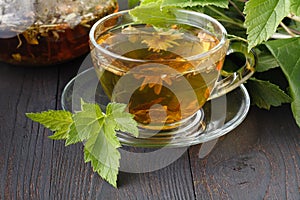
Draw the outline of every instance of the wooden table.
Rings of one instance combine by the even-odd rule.
[[[63,88],[70,79],[75,76],[84,57],[57,66],[35,68],[29,67],[18,67],[0,63],[0,170],[1,175],[0,186],[0,199],[134,199],[230,199],[279,199],[300,200],[300,130],[295,123],[288,104],[268,111],[252,107],[244,122],[221,139],[209,155],[202,159],[198,158],[199,145],[190,147],[179,159],[170,165],[158,171],[137,174],[121,172],[118,177],[118,189],[114,188],[104,181],[94,172],[89,164],[84,164],[82,143],[66,147],[63,141],[52,141],[46,137],[52,133],[24,116],[25,112],[36,112],[51,109],[61,109],[60,99]]]

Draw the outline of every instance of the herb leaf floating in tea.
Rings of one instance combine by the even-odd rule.
[[[173,29],[171,29],[167,31],[158,31],[153,33],[151,37],[148,37],[143,40],[142,43],[146,43],[149,48],[149,50],[151,50],[155,52],[159,52],[162,50],[166,51],[169,48],[175,46],[173,45],[179,46],[179,43],[175,41],[182,38],[183,33],[180,33],[180,32]]]
[[[57,140],[58,139],[66,140],[66,145],[68,145],[80,142],[84,142],[84,158],[85,162],[91,162],[91,165],[96,172],[105,180],[115,187],[117,187],[117,177],[120,164],[119,165],[120,155],[118,148],[122,146],[116,135],[116,131],[122,131],[130,133],[134,136],[138,137],[138,130],[136,121],[133,119],[133,115],[125,111],[127,105],[113,102],[107,105],[106,113],[103,113],[99,105],[88,103],[81,101],[81,110],[73,114],[69,111],[57,110],[51,110],[38,113],[27,113],[26,116],[34,121],[40,123],[55,133],[48,138]]]
[[[179,46],[179,43],[175,40],[179,40],[183,38],[183,33],[177,30],[176,31],[176,27],[172,27],[172,28],[166,31],[164,29],[156,28],[155,27],[155,31],[151,32],[146,31],[142,31],[134,27],[130,26],[127,27],[122,29],[122,34],[123,34],[127,36],[129,41],[133,43],[135,43],[139,38],[140,37],[142,40],[141,44],[142,43],[146,44],[148,46],[148,50],[151,51],[159,53],[161,50],[165,51],[169,48],[170,48],[174,46]],[[139,35],[138,37],[137,35],[138,33]]]

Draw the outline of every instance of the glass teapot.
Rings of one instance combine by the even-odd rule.
[[[89,31],[94,22],[103,17],[118,10],[118,4],[116,0],[52,0],[0,0],[0,61],[17,65],[25,65],[36,66],[49,65],[63,62],[74,58],[89,52],[88,39]]]

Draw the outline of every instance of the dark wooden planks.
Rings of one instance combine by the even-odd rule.
[[[1,64],[0,73],[1,89],[0,111],[1,109],[0,126],[0,138],[1,144],[0,153],[1,157],[0,162],[1,175],[0,186],[0,199],[42,199],[48,196],[49,192],[50,179],[50,166],[52,154],[52,148],[53,142],[47,139],[48,132],[40,126],[33,123],[25,117],[25,112],[35,112],[56,107],[57,89],[57,83],[58,72],[57,67],[49,68],[33,68],[15,67]]]
[[[300,130],[294,122],[288,107],[285,106],[281,108],[276,108],[269,111],[260,110],[256,108],[252,108],[245,121],[236,129],[220,140],[209,156],[201,160],[197,158],[197,146],[190,148],[191,163],[197,199],[295,199],[300,199],[299,191],[300,183],[300,179],[299,175],[300,171]]]
[[[52,133],[37,124],[30,121],[24,116],[24,112],[37,111],[49,109],[60,108],[60,96],[64,85],[75,75],[81,59],[58,67],[38,69],[26,68],[19,68],[1,65],[0,72],[0,87],[1,91],[0,104],[1,109],[0,122],[0,167],[1,171],[0,190],[0,199],[140,199],[195,199],[227,199],[299,199],[300,172],[299,150],[299,129],[295,124],[288,107],[284,107],[267,111],[252,108],[245,121],[236,129],[220,140],[212,152],[204,159],[198,159],[199,146],[194,146],[178,160],[167,167],[160,170],[148,173],[135,174],[120,172],[118,185],[118,189],[113,188],[92,171],[90,165],[83,163],[82,144],[65,147],[63,141],[52,141],[46,137]]]

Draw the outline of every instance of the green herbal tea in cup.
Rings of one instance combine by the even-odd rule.
[[[176,127],[190,118],[204,105],[218,85],[221,72],[225,57],[228,51],[229,42],[226,38],[226,31],[220,23],[208,16],[191,11],[181,10],[173,10],[171,17],[158,19],[160,23],[152,25],[135,22],[127,11],[120,12],[106,17],[97,22],[90,31],[91,51],[94,66],[104,92],[113,101],[128,104],[128,111],[134,115],[141,127],[164,130]],[[235,87],[242,83],[235,83]],[[226,90],[227,86],[221,86]]]

